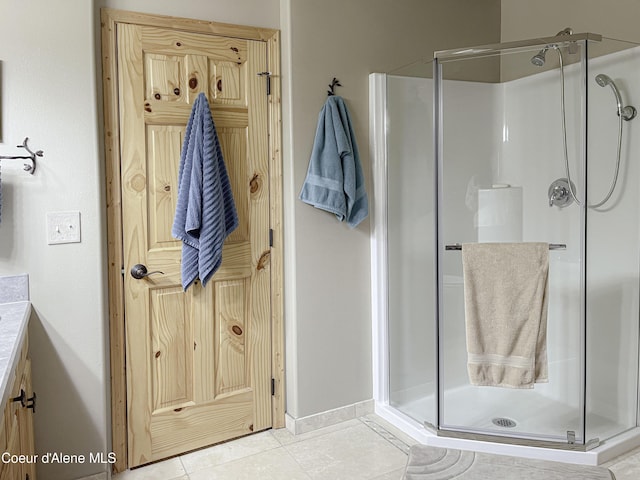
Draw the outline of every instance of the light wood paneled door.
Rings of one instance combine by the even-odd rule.
[[[265,42],[153,26],[121,23],[117,25],[117,53],[123,249],[129,467],[135,466],[272,427],[271,298],[269,155],[267,78],[258,74],[268,71],[268,54]],[[183,136],[193,101],[201,91],[208,97],[229,174],[240,224],[225,242],[222,265],[205,288],[198,281],[184,293],[180,285],[181,244],[170,236],[177,196],[177,175]],[[159,272],[137,280],[128,273],[134,264],[144,264],[150,272]]]

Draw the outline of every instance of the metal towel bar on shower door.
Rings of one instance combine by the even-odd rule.
[[[462,244],[456,243],[456,244],[445,245],[445,250],[455,250],[459,251],[462,250]],[[549,250],[566,250],[566,244],[549,244]]]

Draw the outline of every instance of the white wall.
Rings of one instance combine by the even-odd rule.
[[[102,169],[100,159],[94,41],[95,16],[91,1],[69,0],[62,5],[58,2],[1,0],[0,35],[2,70],[2,155],[18,154],[15,147],[28,135],[32,149],[41,149],[45,152],[33,177],[22,171],[20,162],[2,161],[3,213],[0,228],[0,274],[29,273],[32,300],[35,312],[30,327],[34,387],[39,397],[35,418],[38,452],[63,451],[69,453],[108,452],[107,401],[106,309]],[[81,212],[82,243],[48,246],[45,237],[45,212],[75,210]],[[95,465],[52,465],[39,469],[40,478],[71,478],[105,469]]]

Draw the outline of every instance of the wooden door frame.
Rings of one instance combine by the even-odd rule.
[[[116,47],[116,24],[127,23],[167,28],[183,31],[267,42],[271,88],[268,100],[270,211],[270,227],[273,232],[273,244],[270,257],[271,269],[271,323],[272,375],[275,382],[275,392],[272,398],[272,428],[281,428],[285,426],[284,357],[283,284],[282,161],[280,34],[277,30],[131,12],[104,8],[101,11],[104,126],[107,232],[109,319],[112,450],[116,455],[117,461],[113,466],[115,473],[128,469],[127,446],[127,418],[124,305],[124,283],[123,270],[127,269],[123,262],[123,244],[120,164],[120,147],[118,103],[118,77]]]

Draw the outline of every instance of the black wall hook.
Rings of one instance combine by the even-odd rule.
[[[28,172],[33,175],[35,173],[36,165],[36,157],[43,157],[43,151],[41,150],[34,152],[28,147],[28,136],[24,141],[22,145],[18,145],[17,148],[23,148],[31,155],[27,156],[0,156],[0,159],[24,159],[31,160],[31,165],[24,163],[24,170]]]
[[[342,86],[336,78],[334,77],[330,85],[329,86],[330,90],[327,91],[328,96],[332,96],[335,95],[334,88],[337,86]]]

